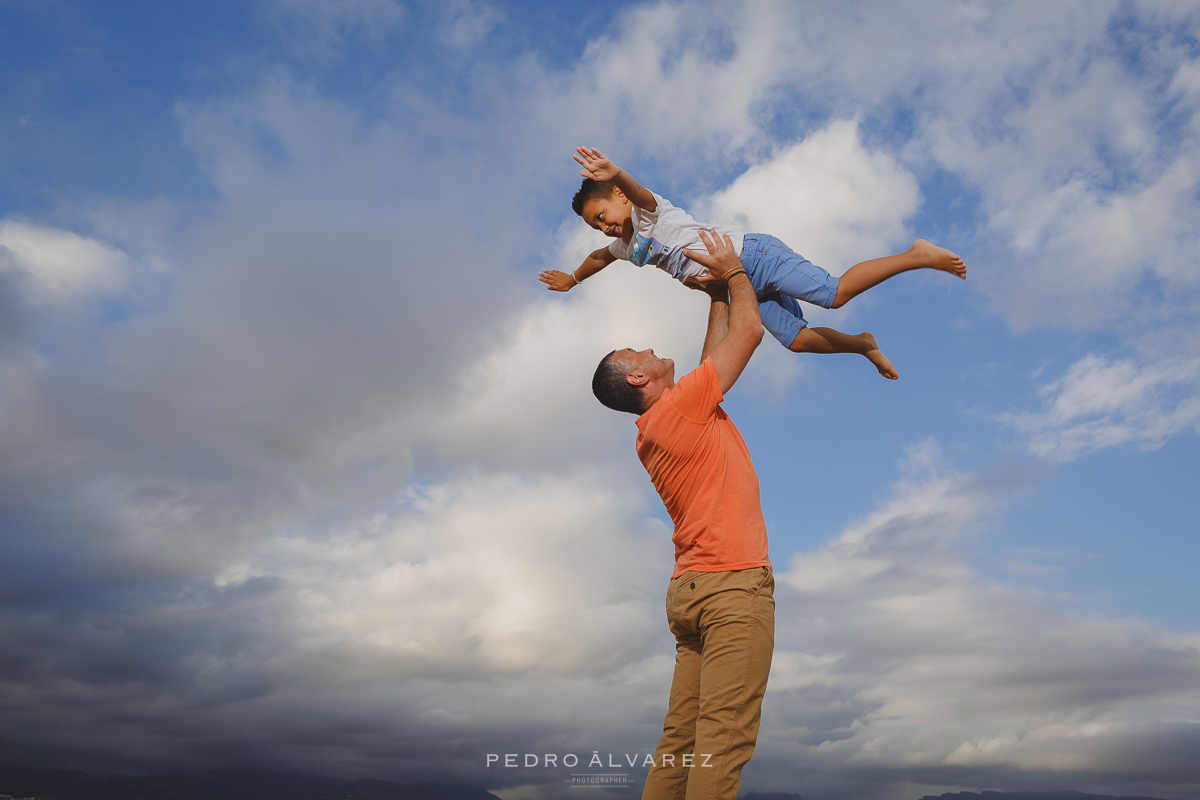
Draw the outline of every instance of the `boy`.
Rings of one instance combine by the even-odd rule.
[[[571,206],[590,226],[618,240],[608,247],[593,251],[572,274],[548,269],[538,275],[551,291],[567,291],[621,257],[639,266],[653,264],[686,284],[702,288],[714,280],[703,267],[685,256],[684,249],[704,252],[699,232],[703,229],[730,236],[755,289],[764,327],[792,352],[857,353],[867,358],[885,378],[897,380],[898,374],[868,331],[852,336],[827,327],[809,328],[796,299],[802,299],[827,308],[838,308],[862,292],[899,273],[918,268],[939,269],[965,279],[966,265],[956,254],[919,239],[906,252],[858,263],[838,278],[801,257],[776,238],[765,234],[743,234],[715,226],[702,226],[689,215],[647,189],[594,148],[578,147],[574,158],[582,167],[583,183]]]

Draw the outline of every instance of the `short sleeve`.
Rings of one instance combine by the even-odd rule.
[[[659,222],[659,218],[665,208],[672,208],[671,203],[658,194],[651,191],[651,194],[655,200],[656,204],[656,211],[650,211],[640,207],[635,207],[633,213],[637,215],[639,227],[650,228]]]
[[[710,356],[700,366],[683,376],[671,390],[671,403],[681,415],[695,421],[704,421],[714,414],[718,406],[724,399],[720,387],[715,365]]]

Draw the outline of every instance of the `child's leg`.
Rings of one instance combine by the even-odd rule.
[[[840,277],[837,292],[830,308],[839,308],[855,296],[899,273],[919,268],[931,268],[946,271],[965,280],[966,268],[962,259],[950,251],[936,246],[925,240],[918,240],[906,252],[858,263],[851,267]]]
[[[856,335],[849,335],[826,327],[808,328],[798,301],[793,297],[774,293],[760,301],[759,307],[762,324],[775,338],[794,352],[833,353],[858,353],[867,358],[884,377],[894,380],[898,378],[898,374],[890,361],[880,351],[873,335],[867,332]]]
[[[891,362],[880,350],[874,336],[867,331],[854,336],[825,327],[806,327],[799,332],[788,347],[794,352],[831,353],[854,353],[861,354],[874,364],[881,375],[892,380],[898,379],[898,374]]]

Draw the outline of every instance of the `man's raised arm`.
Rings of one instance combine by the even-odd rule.
[[[729,301],[728,289],[724,283],[712,282],[703,289],[710,297],[710,311],[706,336],[700,359],[701,364],[710,357],[714,349],[725,337],[728,331]]]
[[[703,287],[710,295],[711,301],[708,330],[701,359],[711,357],[716,368],[719,384],[723,395],[733,386],[764,336],[755,291],[733,248],[730,238],[701,231],[700,235],[709,252],[705,254],[685,250],[684,255],[709,269],[712,283]],[[711,284],[724,282],[728,290],[728,303]]]

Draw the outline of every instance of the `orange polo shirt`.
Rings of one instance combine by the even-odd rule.
[[[638,419],[637,453],[674,523],[675,567],[672,579],[688,571],[717,572],[769,566],[767,532],[761,509],[758,479],[747,448],[737,428],[719,405],[723,400],[715,367],[710,357],[663,393],[658,401]]]

